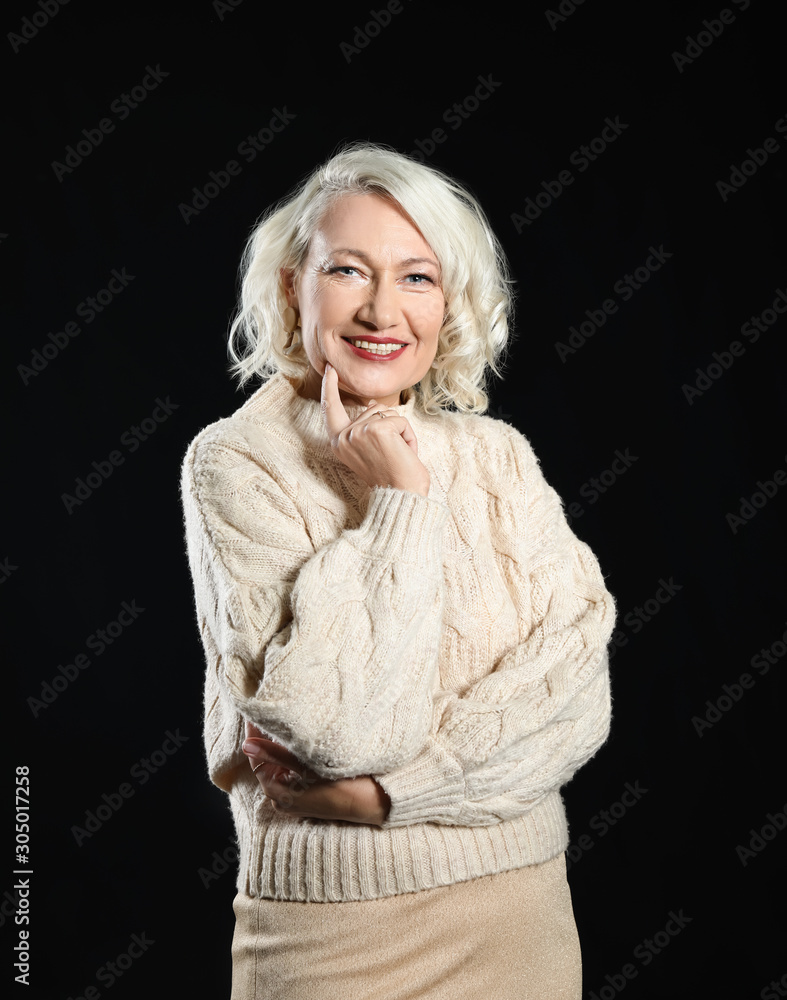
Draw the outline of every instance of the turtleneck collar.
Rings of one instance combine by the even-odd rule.
[[[285,375],[279,372],[268,379],[242,406],[236,414],[243,419],[273,421],[277,423],[280,436],[294,442],[302,442],[308,450],[323,457],[335,457],[328,438],[320,402],[300,395]],[[391,408],[408,419],[413,424],[418,420],[416,406],[417,396],[414,389],[404,391],[407,402]],[[349,420],[355,420],[364,410],[365,406],[344,404]]]

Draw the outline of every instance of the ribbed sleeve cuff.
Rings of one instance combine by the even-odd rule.
[[[425,567],[442,567],[443,530],[449,513],[448,506],[417,493],[388,487],[375,487],[371,492],[365,519],[361,525],[352,532],[352,543],[361,550],[385,561],[394,559],[418,564]]]
[[[465,782],[463,770],[454,755],[430,736],[426,747],[414,758],[405,765],[375,779],[390,797],[391,805],[387,819],[382,825],[382,829],[426,822],[449,822],[458,815],[465,799]]]

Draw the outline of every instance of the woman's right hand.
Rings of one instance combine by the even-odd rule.
[[[430,474],[417,455],[417,440],[409,421],[395,411],[379,405],[374,401],[352,422],[349,417],[341,400],[338,387],[338,374],[334,368],[326,364],[321,393],[322,412],[332,448],[337,457],[371,487],[382,486],[415,492],[427,497],[430,489]],[[380,412],[386,413],[383,419],[376,415]]]

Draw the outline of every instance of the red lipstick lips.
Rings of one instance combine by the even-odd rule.
[[[384,354],[379,354],[374,352],[354,345],[349,338],[343,338],[353,352],[357,355],[362,358],[379,362],[386,362],[400,357],[408,345],[391,338],[360,337],[355,339],[363,340],[369,343],[380,344],[401,344],[400,348]]]
[[[394,338],[390,338],[367,335],[352,337],[341,338],[348,341],[355,340],[360,340],[378,344],[401,344],[406,347],[406,344]]]

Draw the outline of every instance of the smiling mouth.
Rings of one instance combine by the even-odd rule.
[[[341,338],[356,350],[364,353],[381,357],[386,357],[390,355],[400,353],[408,345],[400,342],[385,342],[381,343],[373,340],[368,340],[361,338]]]

